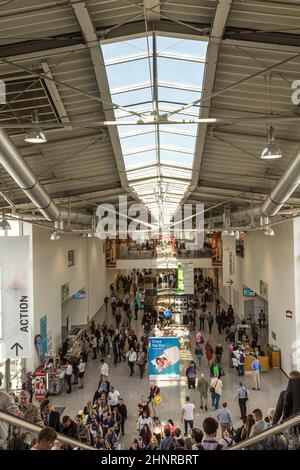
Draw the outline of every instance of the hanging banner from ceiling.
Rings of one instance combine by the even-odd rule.
[[[228,236],[223,238],[223,244],[222,242],[223,250],[223,286],[236,287],[232,285],[236,284],[236,239],[232,236]]]
[[[30,257],[30,237],[0,237],[0,244],[1,287],[2,307],[2,336],[3,344],[2,359],[15,358],[29,358],[33,356],[33,342],[32,338],[33,334],[32,297],[32,261]]]
[[[212,266],[217,267],[222,267],[222,242],[221,233],[217,232],[214,232],[212,236]]]

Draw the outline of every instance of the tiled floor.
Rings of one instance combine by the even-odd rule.
[[[122,448],[127,449],[136,435],[137,404],[141,395],[148,392],[149,382],[147,378],[140,379],[137,372],[134,377],[129,377],[129,370],[126,362],[114,367],[112,358],[108,358],[109,369],[109,380],[120,393],[128,407],[128,419],[125,430],[125,435],[122,442]],[[197,391],[188,391],[185,376],[185,364],[182,364],[182,377],[179,383],[164,382],[160,383],[164,400],[159,406],[158,414],[161,420],[165,421],[171,418],[181,429],[180,416],[182,406],[188,393],[196,406],[194,425],[201,427],[204,418],[208,416],[215,416],[217,412],[210,410],[204,413],[199,407],[199,399]],[[243,378],[245,386],[249,389],[249,395],[248,410],[250,411],[256,407],[261,408],[266,415],[268,408],[276,406],[278,394],[286,387],[287,378],[281,370],[273,370],[268,373],[263,374],[261,379],[262,385],[262,391],[252,391],[252,375],[247,375]],[[87,400],[92,398],[97,387],[99,376],[99,358],[95,360],[89,359],[85,377],[85,389],[78,389],[77,385],[73,386],[72,394],[68,395],[64,392],[57,396],[51,397],[55,406],[65,406],[64,414],[74,417],[78,410],[82,409]],[[228,360],[227,353],[224,353],[222,364],[225,374],[223,378],[223,395],[220,402],[227,401],[234,419],[234,426],[238,426],[240,422],[240,414],[238,405],[234,398],[238,383],[238,378],[235,374],[235,370],[228,367]],[[220,342],[225,350],[226,343],[224,335],[219,335],[217,331],[217,325],[213,324],[211,340],[213,346]],[[96,323],[111,319],[110,314],[106,314],[104,307],[95,316]],[[143,312],[139,312],[140,317],[138,321],[132,320],[132,325],[140,337],[142,332],[141,320]],[[209,371],[205,358],[203,357],[201,371],[208,375]],[[208,340],[208,329],[206,325],[205,340]],[[192,340],[192,354],[194,343],[194,334]]]

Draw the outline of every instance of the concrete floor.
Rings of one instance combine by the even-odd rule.
[[[122,440],[121,449],[127,449],[137,435],[136,429],[137,407],[140,396],[148,393],[149,381],[147,377],[140,379],[137,370],[135,376],[129,378],[129,369],[126,362],[119,364],[115,368],[112,357],[107,359],[109,366],[109,381],[120,393],[128,408],[128,418],[125,429],[125,435]],[[216,411],[211,410],[211,401],[209,400],[210,409],[206,412],[199,409],[199,399],[197,391],[189,391],[186,384],[185,372],[186,364],[193,354],[194,348],[194,334],[192,334],[192,349],[183,363],[180,382],[159,382],[164,399],[158,409],[158,415],[162,422],[172,418],[176,425],[183,429],[180,419],[181,408],[185,401],[185,396],[189,394],[196,407],[194,419],[194,426],[202,427],[203,419],[209,416],[216,416]],[[246,375],[243,379],[244,384],[249,390],[249,399],[247,407],[249,413],[258,406],[266,414],[269,407],[275,407],[280,392],[286,388],[287,378],[281,370],[272,370],[268,373],[264,373],[261,378],[262,391],[252,391],[252,375]],[[89,358],[86,370],[84,389],[78,389],[77,385],[73,386],[73,391],[69,396],[64,390],[60,395],[51,397],[53,404],[58,407],[65,407],[63,414],[69,415],[73,418],[77,413],[93,395],[97,387],[99,376],[99,357],[96,361]],[[235,427],[240,425],[240,412],[235,397],[238,381],[235,370],[228,367],[228,357],[225,351],[222,364],[225,374],[223,378],[223,395],[220,402],[227,401],[228,407],[232,413]],[[226,351],[225,335],[218,335],[216,322],[214,323],[210,339],[213,347],[220,342]],[[94,318],[96,324],[105,320],[111,322],[110,307],[107,315],[103,306]],[[136,332],[138,337],[142,335],[143,330],[141,324],[142,312],[140,311],[138,321],[132,319],[132,325]],[[203,357],[201,369],[199,373],[204,372],[208,377],[209,371],[205,356]],[[205,342],[209,337],[207,324],[204,333]],[[264,334],[265,338],[261,340],[262,344],[267,340],[265,331]],[[210,305],[212,312],[215,306]]]

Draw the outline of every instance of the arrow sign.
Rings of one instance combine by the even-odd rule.
[[[9,349],[14,350],[12,349],[16,348],[16,355],[18,358],[19,353],[18,355],[18,349],[19,347],[22,351],[23,349],[23,347],[18,343],[16,343]]]
[[[229,279],[227,282],[228,285],[229,283],[230,287],[233,283],[232,279]]]

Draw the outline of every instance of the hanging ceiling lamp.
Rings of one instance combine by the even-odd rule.
[[[34,128],[30,130],[29,130],[24,139],[25,142],[31,143],[35,143],[39,144],[48,142],[45,134],[41,128]],[[39,122],[39,118],[37,109],[32,112],[32,123],[34,124],[38,124]]]
[[[271,126],[268,130],[268,136],[267,134],[268,142],[266,146],[263,150],[262,150],[260,159],[266,159],[264,160],[273,159],[278,159],[283,157],[282,152],[276,139],[275,136],[274,128]]]
[[[4,231],[7,230],[11,230],[11,226],[7,219],[6,220],[5,210],[2,210],[2,219],[0,223],[0,230]]]

